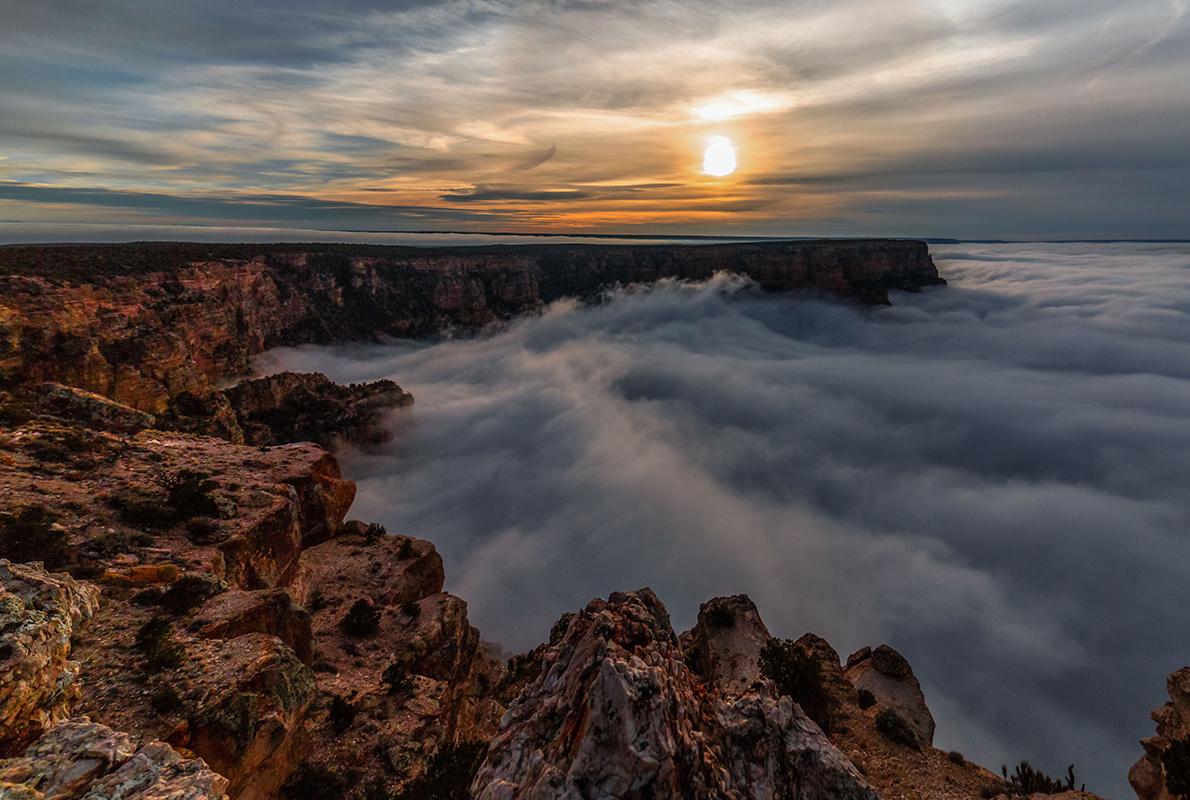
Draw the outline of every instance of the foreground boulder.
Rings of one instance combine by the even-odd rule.
[[[0,752],[19,746],[67,716],[72,703],[79,695],[77,662],[70,660],[71,638],[95,612],[98,601],[98,588],[65,575],[48,573],[38,564],[15,564],[0,558]]]
[[[1127,778],[1141,800],[1178,800],[1190,796],[1190,667],[1185,667],[1169,675],[1167,682],[1167,689],[1170,700],[1151,713],[1156,725],[1156,735],[1141,740],[1145,753],[1131,769]]]
[[[27,800],[73,800],[83,797],[92,800],[225,800],[228,781],[211,771],[201,759],[186,759],[161,741],[135,746],[129,736],[83,718],[64,722],[46,733],[20,756],[0,761],[0,797]]]
[[[543,653],[540,673],[508,711],[472,785],[472,794],[483,799],[512,798],[650,797],[659,798],[877,798],[854,767],[788,697],[778,697],[770,684],[762,680],[735,695],[703,684],[687,666],[663,605],[651,591],[645,589],[594,601],[571,618],[563,637]]]

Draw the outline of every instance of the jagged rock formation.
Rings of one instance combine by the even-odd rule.
[[[15,564],[0,557],[0,753],[12,750],[35,737],[68,715],[71,703],[80,695],[77,681],[79,665],[70,659],[71,638],[95,612],[98,599],[98,588],[63,575],[48,573],[38,564]]]
[[[926,704],[924,695],[908,661],[899,653],[887,645],[882,644],[875,648],[866,647],[847,657],[846,676],[857,689],[871,692],[877,705],[883,709],[891,709],[908,723],[920,744],[927,746],[933,745],[935,722]]]
[[[20,756],[0,761],[0,797],[18,800],[225,800],[228,781],[211,771],[201,759],[186,759],[161,741],[136,746],[128,735],[83,718],[62,723],[44,735]]]
[[[266,800],[304,763],[361,764],[393,790],[423,773],[441,748],[490,737],[504,707],[491,699],[503,668],[487,656],[459,598],[443,593],[443,563],[429,542],[388,535],[378,526],[342,522],[355,486],[341,478],[334,457],[310,443],[267,448],[240,446],[218,439],[107,423],[140,413],[60,386],[42,403],[39,393],[21,395],[22,413],[0,415],[0,497],[8,514],[0,515],[0,557],[18,549],[27,561],[37,556],[76,577],[3,562],[5,618],[0,626],[0,656],[15,667],[0,678],[0,710],[23,741],[63,715],[78,672],[84,689],[74,709],[141,742],[159,740],[205,759],[236,800]],[[357,598],[378,611],[377,629],[355,637],[343,631],[342,619]],[[336,696],[354,709],[346,730],[334,707]],[[96,589],[84,577],[103,586],[103,602],[95,609]],[[76,623],[89,614],[92,620],[81,631]],[[341,796],[364,789],[353,783]],[[93,400],[106,412],[93,414]]]
[[[201,396],[185,393],[173,399],[162,421],[168,428],[228,439],[233,442],[261,446],[307,441],[330,447],[339,438],[359,444],[376,444],[387,440],[390,431],[382,424],[384,411],[412,405],[413,397],[391,380],[342,386],[331,381],[324,375],[283,372],[261,378],[242,381],[231,388]]]
[[[701,683],[686,664],[664,607],[652,592],[646,589],[594,601],[572,618],[559,642],[544,651],[539,677],[525,689],[507,713],[471,788],[477,799],[590,797],[645,798],[876,798],[857,771],[788,697],[780,698],[764,680],[738,693],[723,686]],[[708,630],[702,638],[724,656],[732,643],[719,641],[718,632]]]
[[[1170,700],[1151,713],[1156,725],[1156,735],[1141,740],[1145,753],[1131,769],[1127,778],[1141,800],[1184,800],[1190,796],[1190,665],[1172,673],[1167,680],[1167,690]]]
[[[819,290],[874,303],[887,302],[887,291],[943,284],[923,242],[897,240],[820,240],[688,246],[590,246],[556,245],[438,249],[333,245],[194,245],[160,244],[12,247],[0,248],[0,381],[55,381],[95,392],[143,411],[164,412],[172,398],[187,392],[203,396],[223,378],[245,373],[250,357],[276,345],[372,338],[376,335],[426,335],[452,328],[470,330],[535,309],[558,298],[591,296],[616,283],[651,282],[664,277],[703,279],[723,270],[745,274],[770,291]]]

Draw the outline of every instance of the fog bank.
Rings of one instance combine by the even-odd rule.
[[[564,302],[475,340],[277,350],[261,358],[260,369],[320,370],[339,382],[392,377],[417,397],[414,409],[393,414],[394,441],[377,452],[341,451],[344,470],[361,489],[352,515],[434,541],[446,561],[449,589],[469,601],[472,620],[488,638],[518,650],[541,642],[555,618],[598,595],[649,585],[664,599],[679,630],[692,624],[699,602],[717,594],[749,593],[775,635],[820,632],[845,656],[863,644],[892,643],[914,664],[938,722],[938,742],[992,768],[1024,757],[1053,774],[1073,763],[1091,791],[1130,797],[1125,778],[1171,670],[1190,662],[1186,613],[1190,599],[1190,245],[965,245],[933,249],[950,288],[894,297],[891,308],[859,308],[828,300],[765,295],[737,278],[623,290],[596,307]]]

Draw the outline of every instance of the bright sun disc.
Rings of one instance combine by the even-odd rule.
[[[730,174],[736,170],[737,162],[735,149],[730,139],[724,136],[711,136],[708,141],[704,154],[703,170],[705,174],[717,177],[722,177]]]

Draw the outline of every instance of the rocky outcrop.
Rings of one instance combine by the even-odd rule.
[[[27,705],[49,706],[43,695],[63,696],[80,670],[85,690],[74,709],[141,741],[158,739],[199,756],[228,781],[228,793],[239,800],[272,798],[298,768],[322,765],[343,776],[358,763],[360,780],[341,790],[341,797],[362,796],[366,776],[394,790],[425,773],[438,754],[490,738],[505,707],[494,699],[504,669],[482,646],[462,600],[443,592],[443,562],[430,542],[388,534],[381,526],[341,522],[355,492],[329,453],[310,443],[256,448],[207,437],[147,428],[131,432],[105,422],[133,409],[114,406],[100,418],[77,402],[46,402],[40,393],[23,393],[20,412],[0,419],[0,496],[14,513],[0,517],[0,556],[10,548],[53,557],[58,568],[100,582],[106,598],[82,633],[66,619],[18,654],[40,683],[14,678],[12,694]],[[377,613],[375,628],[344,626],[343,619],[358,600]],[[68,576],[35,571],[46,585],[92,588]],[[34,665],[25,652],[49,653]],[[19,599],[11,605],[25,615],[28,603]],[[50,722],[65,713],[55,705]]]
[[[876,798],[859,773],[788,697],[778,697],[770,684],[761,680],[736,695],[719,686],[703,684],[687,666],[663,606],[653,593],[646,589],[594,601],[571,619],[560,641],[543,652],[541,672],[510,708],[471,787],[476,798],[654,797],[659,798]],[[712,649],[723,654],[730,646],[714,643]]]
[[[909,724],[920,745],[928,746],[933,744],[935,722],[926,704],[925,697],[908,661],[900,653],[883,643],[875,648],[865,647],[850,656],[847,661],[846,676],[858,690],[871,692],[877,706],[883,709],[891,709]]]
[[[70,659],[72,637],[96,611],[99,591],[94,586],[74,580],[66,575],[47,573],[39,564],[15,564],[0,558],[0,754],[20,746],[68,715],[70,707],[80,694],[77,682],[79,664]]]
[[[186,709],[183,721],[167,740],[201,755],[215,771],[229,779],[229,793],[239,800],[264,800],[272,796],[306,754],[307,743],[303,726],[316,693],[313,673],[276,637],[253,633],[222,642],[209,642],[188,648],[186,661],[176,677],[182,706]]]
[[[444,576],[441,558],[429,542],[385,533],[372,527],[350,522],[340,535],[303,553],[311,593],[308,598],[314,621],[315,659],[319,689],[327,704],[325,721],[312,728],[314,744],[310,765],[340,775],[349,767],[353,786],[379,786],[391,792],[424,775],[438,756],[460,747],[489,740],[505,707],[496,700],[496,688],[503,675],[503,666],[488,655],[475,628],[468,623],[466,602],[442,591]],[[374,611],[375,628],[345,626],[344,621],[359,607]],[[381,753],[381,757],[359,761],[357,753]]]
[[[1145,752],[1129,772],[1128,779],[1140,800],[1182,800],[1190,795],[1190,665],[1172,673],[1167,680],[1167,690],[1170,700],[1151,714],[1156,726],[1155,735],[1141,740]]]
[[[233,590],[219,593],[202,604],[194,613],[195,619],[194,625],[202,638],[227,640],[249,633],[261,633],[276,637],[290,647],[300,660],[309,665],[313,651],[313,637],[309,613],[296,602],[286,588],[253,591]]]
[[[143,411],[164,412],[173,398],[187,392],[202,397],[226,378],[245,373],[251,356],[278,345],[365,339],[378,335],[419,336],[455,329],[471,330],[536,309],[558,298],[594,296],[611,285],[652,282],[662,278],[705,279],[722,270],[744,274],[769,291],[817,290],[872,303],[887,302],[889,288],[910,290],[943,283],[924,243],[904,240],[816,240],[688,246],[660,245],[636,246],[542,245],[520,247],[422,248],[334,245],[205,245],[161,244],[13,247],[0,249],[0,380],[25,383],[51,380],[92,391]]]
[[[384,412],[413,404],[413,397],[390,380],[348,385],[336,384],[323,375],[282,372],[261,378],[243,381],[230,388],[200,397],[187,393],[173,399],[163,422],[170,428],[219,437],[234,442],[260,446],[310,441],[328,448],[340,439],[359,444],[377,444],[387,440],[390,434],[383,422]]]
[[[762,678],[759,666],[760,652],[772,637],[765,626],[753,602],[745,595],[714,598],[700,605],[697,624],[693,630],[680,639],[687,662],[703,681],[715,685],[728,694],[738,694]]]
[[[186,759],[163,742],[151,742],[137,746],[128,735],[85,719],[63,722],[44,735],[20,756],[0,761],[0,796],[19,800],[225,800],[228,781],[210,770],[201,759]]]

